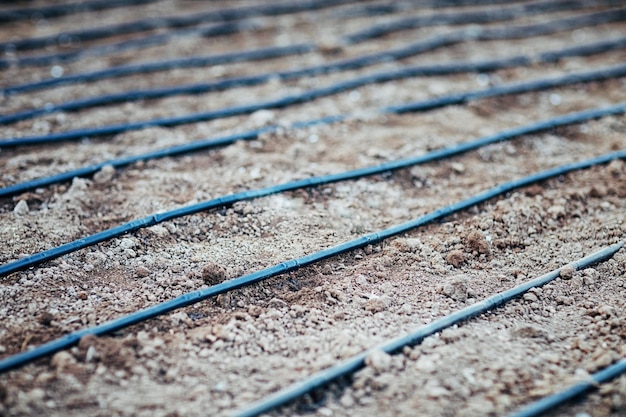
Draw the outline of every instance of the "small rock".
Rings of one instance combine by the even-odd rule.
[[[529,292],[528,292],[524,294],[523,299],[527,301],[532,302],[538,301],[538,298],[536,294]]]
[[[138,266],[135,271],[136,276],[139,277],[146,277],[150,275],[151,271],[147,268],[144,266]]]
[[[425,373],[434,373],[437,368],[437,364],[432,355],[425,355],[418,358],[415,363],[415,368],[419,371]]]
[[[225,268],[220,265],[210,262],[203,267],[201,275],[204,282],[208,285],[215,285],[220,283],[224,281],[227,277],[227,272]]]
[[[408,303],[404,303],[401,307],[400,309],[400,313],[406,315],[410,315],[413,313],[413,309],[412,305]]]
[[[604,186],[599,184],[597,185],[592,186],[589,192],[589,196],[595,198],[600,198],[605,197],[608,193],[608,188]]]
[[[547,209],[548,214],[549,214],[555,219],[561,218],[565,216],[565,207],[562,205],[553,205]]]
[[[262,109],[254,112],[250,115],[250,119],[254,126],[260,127],[271,124],[275,122],[275,116],[273,112],[269,110]]]
[[[351,393],[345,392],[342,396],[339,401],[342,406],[346,408],[350,408],[354,406],[355,402],[355,401]]]
[[[386,306],[384,302],[381,298],[377,297],[376,298],[372,298],[366,301],[364,306],[365,310],[366,310],[372,313],[377,313],[385,310]]]
[[[451,163],[450,166],[451,170],[458,174],[461,174],[465,172],[465,166],[461,163]]]
[[[13,211],[16,216],[23,216],[28,214],[29,212],[29,207],[26,201],[24,200],[20,200],[15,206]]]
[[[614,177],[618,177],[621,173],[625,171],[626,164],[623,160],[619,159],[616,159],[612,161],[607,165],[607,169]]]
[[[67,351],[60,351],[53,356],[50,363],[52,367],[59,371],[63,371],[67,367],[76,363],[76,359]]]
[[[257,318],[263,313],[263,309],[259,306],[255,305],[250,305],[247,310],[248,314],[253,317],[256,318]]]
[[[453,277],[449,281],[444,284],[442,288],[442,292],[447,296],[453,299],[453,300],[462,302],[467,300],[469,291],[468,286],[468,281],[466,277],[462,275]]]
[[[54,319],[54,317],[50,312],[46,311],[41,314],[39,318],[39,323],[45,326],[50,326],[51,323]]]
[[[467,236],[466,241],[467,246],[471,251],[475,251],[481,254],[486,254],[490,252],[489,244],[484,235],[479,231],[475,230],[470,232]]]
[[[44,399],[46,395],[45,391],[41,388],[35,388],[28,393],[27,393],[26,397],[28,398],[29,402],[36,402],[40,401]]]
[[[465,256],[463,252],[459,250],[453,250],[448,253],[448,254],[446,258],[446,261],[450,264],[457,268],[464,262],[465,262]]]
[[[365,360],[366,365],[370,367],[378,373],[384,372],[390,369],[392,362],[392,356],[381,350],[374,350]]]
[[[169,233],[168,229],[160,225],[151,226],[148,230],[153,234],[158,237],[164,237],[168,236],[170,232]]]
[[[115,175],[115,168],[111,165],[105,165],[97,172],[93,175],[94,182],[101,184],[106,183],[112,180],[114,175]]]
[[[135,242],[133,239],[129,238],[122,238],[119,245],[120,248],[125,250],[133,248],[135,246]]]
[[[560,278],[568,280],[572,278],[576,270],[574,266],[572,265],[566,265],[560,269]]]
[[[585,285],[591,285],[595,283],[596,270],[592,268],[588,268],[583,271],[583,281]]]

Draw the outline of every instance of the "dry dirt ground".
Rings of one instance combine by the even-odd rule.
[[[103,337],[85,337],[79,345],[0,376],[0,416],[186,416],[225,415],[352,355],[621,240],[626,236],[626,162],[615,161],[517,190],[430,225],[191,306]],[[623,63],[626,51],[617,50],[595,55],[480,74],[409,78],[360,88],[288,108],[168,128],[150,128],[109,137],[0,150],[1,187],[117,157],[209,137],[217,137],[275,123],[287,123],[341,113],[358,115],[345,122],[268,134],[256,140],[182,156],[155,160],[0,200],[0,259],[3,264],[136,218],[239,191],[376,164],[425,152],[554,116],[626,101],[626,84],[623,78],[483,100],[421,113],[379,116],[373,111],[384,106],[512,82]],[[56,338],[203,287],[302,256],[417,217],[501,183],[559,165],[626,148],[626,117],[620,115],[523,137],[451,158],[381,175],[267,197],[163,223],[0,278],[0,357],[7,357]],[[626,355],[626,249],[608,261],[553,282],[491,312],[433,336],[397,355],[376,357],[360,372],[271,415],[354,416],[499,416],[579,380]],[[262,61],[167,71],[68,86],[2,98],[2,114],[85,97],[137,88],[165,86],[304,67],[395,47],[460,27],[436,26],[406,30],[352,46],[341,46],[341,35],[405,16],[481,8],[413,9],[389,15],[345,17],[338,13],[351,5],[273,17],[254,17],[256,29],[214,38],[177,38],[165,45],[60,64],[65,74],[174,57],[211,54],[302,42],[324,45],[316,52]],[[465,42],[399,61],[392,61],[361,69],[206,94],[127,103],[70,113],[52,114],[0,128],[2,139],[195,112],[275,98],[362,75],[409,65],[484,59],[553,50],[623,35],[626,28],[621,22],[512,41]],[[1,24],[0,39],[25,38],[154,16],[166,16],[254,4],[248,0],[199,2],[165,0],[144,6]],[[553,416],[626,416],[626,377],[621,377],[582,400],[553,411]],[[1,87],[50,77],[51,66],[5,69],[0,74]],[[522,17],[513,23],[524,25],[603,9],[599,7]],[[46,53],[122,40],[117,38],[26,53]],[[1,5],[2,9],[52,3],[36,0]]]

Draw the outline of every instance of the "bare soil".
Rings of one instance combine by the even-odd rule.
[[[78,346],[0,376],[0,416],[180,416],[225,415],[336,362],[619,241],[626,236],[626,162],[616,161],[518,190],[410,233],[211,299],[104,337],[85,337]],[[341,113],[357,114],[347,122],[296,130],[288,129],[232,146],[110,170],[0,201],[0,262],[6,263],[136,218],[247,189],[376,164],[426,152],[546,118],[626,100],[624,78],[480,101],[419,114],[378,116],[374,111],[384,106],[484,87],[485,76],[461,74],[375,84],[298,106],[172,128],[151,128],[110,137],[0,151],[0,185],[5,186],[116,157],[256,128],[264,124],[287,123]],[[416,217],[511,179],[626,147],[626,116],[616,116],[524,137],[452,158],[373,177],[271,196],[163,223],[0,279],[0,357],[7,357],[73,331],[106,321],[188,292],[298,257]],[[498,309],[436,335],[398,355],[374,355],[362,371],[271,415],[360,416],[499,416],[578,381],[626,355],[626,250],[603,264],[565,276]],[[623,35],[626,25],[617,23],[513,41],[467,42],[410,58],[357,70],[208,94],[175,97],[46,116],[0,128],[2,139],[195,112],[270,99],[366,74],[408,65],[484,59],[551,50]],[[260,29],[214,38],[179,38],[163,46],[62,64],[65,74],[171,57],[216,53],[301,42],[339,45],[339,36],[385,21],[434,10],[420,9],[389,16],[342,18],[333,9],[253,19]],[[2,114],[94,95],[143,87],[157,87],[303,67],[389,48],[458,28],[439,26],[398,32],[362,44],[266,61],[170,71],[58,88],[1,99]],[[164,1],[149,5],[69,16],[55,20],[8,23],[0,26],[0,39],[37,36],[101,24],[253,4],[249,1]],[[625,62],[626,52],[621,49],[593,56],[488,73],[489,84],[531,79]],[[621,377],[578,402],[553,411],[553,416],[626,416],[626,377]],[[50,67],[2,70],[0,84],[6,86],[50,77]],[[539,22],[583,12],[562,12],[519,19],[515,23]]]

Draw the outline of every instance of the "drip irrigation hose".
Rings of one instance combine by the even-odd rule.
[[[245,114],[261,109],[286,107],[293,104],[299,104],[325,96],[332,95],[368,84],[392,81],[409,77],[441,75],[470,72],[486,72],[525,65],[529,65],[532,61],[525,57],[514,57],[489,61],[475,62],[459,62],[430,66],[421,66],[407,67],[400,70],[382,72],[354,78],[350,80],[337,83],[328,87],[310,90],[300,94],[250,105],[236,106],[226,109],[226,115],[231,116]],[[256,76],[230,78],[213,82],[144,90],[129,91],[120,93],[82,99],[22,112],[0,116],[0,125],[6,125],[48,114],[59,112],[72,112],[100,106],[116,104],[132,101],[163,98],[178,95],[189,95],[220,91],[237,87],[257,85],[268,81],[276,75],[269,73]],[[280,78],[289,78],[294,72],[275,73]],[[223,117],[224,110],[216,110],[217,117]],[[205,112],[208,121],[214,119],[209,114]],[[302,71],[298,70],[298,77],[302,76]]]
[[[341,71],[358,66],[370,65],[374,63],[372,59],[368,60],[361,59],[356,61],[351,60],[294,70],[223,79],[217,81],[162,88],[130,91],[76,100],[55,105],[50,104],[40,108],[0,116],[0,125],[6,125],[48,114],[59,112],[72,112],[102,106],[140,100],[164,98],[179,95],[201,94],[246,86],[252,86],[265,83],[272,79],[292,79],[319,74],[320,72]],[[378,73],[354,78],[320,90],[331,90],[331,94],[373,82],[384,82],[407,77],[445,75],[466,72],[486,72],[513,67],[530,65],[533,61],[554,62],[563,57],[588,55],[626,47],[626,37],[560,50],[536,54],[536,57],[528,55],[474,62],[453,62],[444,64],[413,66],[398,70]],[[407,53],[413,53],[417,50],[410,46],[406,48],[402,48],[377,54],[380,59],[398,59],[406,57]],[[314,97],[316,89],[302,94]],[[282,54],[284,49],[268,51],[275,54]],[[268,54],[253,54],[252,57],[267,57]],[[295,50],[287,50],[288,53],[303,50],[299,48]]]
[[[268,412],[326,385],[334,380],[354,373],[365,366],[365,361],[374,351],[381,351],[391,354],[397,353],[406,346],[412,346],[420,344],[424,339],[452,326],[469,320],[496,308],[522,295],[532,288],[540,287],[559,277],[561,268],[559,268],[539,277],[524,283],[513,288],[496,294],[482,301],[473,304],[421,327],[410,334],[387,341],[376,347],[363,352],[308,377],[262,399],[246,408],[234,413],[232,417],[254,417]],[[621,242],[603,249],[569,264],[577,270],[602,262],[610,258],[625,245]]]
[[[76,140],[88,137],[108,136],[149,127],[169,127],[249,114],[262,109],[276,109],[304,103],[323,97],[339,93],[365,85],[416,76],[426,75],[430,72],[441,74],[441,67],[412,67],[390,72],[378,73],[345,81],[326,87],[307,91],[303,93],[263,102],[229,107],[212,111],[158,119],[61,132],[38,136],[11,138],[0,141],[0,149],[11,147],[44,144],[70,140]],[[454,94],[401,105],[385,107],[380,113],[401,113],[431,110],[445,106],[497,95],[523,93],[572,84],[590,82],[626,76],[626,63],[592,71],[569,74],[565,76],[507,84],[486,89]],[[526,57],[476,64],[466,63],[462,65],[465,69],[481,72],[481,68],[493,68],[517,65],[528,62]],[[462,69],[460,64],[456,71]],[[455,69],[449,67],[448,71]]]
[[[207,23],[226,22],[240,20],[247,18],[261,16],[272,16],[317,10],[354,2],[357,0],[305,0],[294,2],[286,1],[275,3],[215,10],[206,12],[175,16],[148,18],[120,24],[104,26],[60,33],[48,36],[3,42],[0,43],[0,50],[21,51],[44,48],[54,45],[61,45],[71,42],[83,42],[160,29],[179,29]]]
[[[279,73],[258,75],[258,84],[266,82],[273,77],[288,79],[293,79],[306,76],[357,69],[387,61],[391,59],[398,60],[451,45],[472,40],[477,40],[481,41],[515,39],[523,38],[525,33],[529,37],[549,34],[604,23],[607,18],[614,19],[614,17],[596,13],[523,26],[492,28],[488,30],[478,28],[464,29],[431,37],[394,50],[386,51],[307,68]],[[4,88],[0,93],[7,95],[53,87],[58,85],[124,76],[139,73],[157,71],[188,66],[202,65],[204,57],[192,57],[187,59],[157,62],[141,65],[120,66],[98,71],[55,78]],[[623,45],[623,37],[614,40],[615,46],[607,40],[606,50],[620,48],[620,39]],[[314,44],[301,45],[307,52],[315,49]],[[46,57],[43,63],[50,63],[50,57]],[[257,52],[263,57],[265,48]],[[205,64],[212,64],[210,57]],[[252,82],[251,76],[246,82]],[[255,52],[249,50],[248,54]],[[589,48],[594,48],[591,43]]]
[[[580,397],[597,388],[600,384],[608,382],[626,373],[626,359],[621,359],[612,365],[590,376],[590,380],[575,384],[564,390],[543,398],[527,406],[516,412],[511,413],[506,417],[536,417],[544,414],[549,411],[574,399]]]
[[[539,53],[539,62],[544,63],[554,63],[564,58],[573,57],[589,56],[597,54],[626,48],[626,37],[620,37],[618,38],[608,39],[593,43],[568,48],[558,51]]]
[[[626,102],[611,106],[572,113],[524,126],[500,132],[494,135],[431,152],[421,156],[390,162],[377,166],[350,171],[340,174],[309,178],[308,181],[313,181],[310,186],[350,179],[355,179],[365,175],[372,175],[452,156],[482,147],[491,144],[508,140],[526,134],[535,133],[562,126],[569,125],[612,115],[623,114],[626,110]],[[86,177],[94,174],[104,167],[122,168],[137,162],[181,155],[220,146],[226,146],[241,140],[253,140],[258,138],[261,134],[279,131],[280,126],[270,126],[263,128],[214,139],[207,139],[150,152],[138,155],[109,160],[62,173],[11,185],[0,189],[0,198],[5,198],[39,188],[71,180],[76,177]],[[294,123],[288,128],[297,129],[318,125],[337,123],[345,120],[350,117],[339,115],[320,119]]]
[[[422,8],[440,8],[457,7],[480,6],[489,6],[503,4],[510,4],[514,1],[506,0],[464,0],[460,1],[454,0],[447,0],[443,1],[431,0],[433,1],[408,2],[410,3],[400,2],[389,4],[369,4],[349,7],[342,11],[336,13],[336,16],[343,18],[369,17],[398,13],[404,13],[411,9]]]
[[[0,360],[0,373],[6,372],[75,345],[86,335],[101,336],[199,302],[211,297],[233,290],[244,287],[275,276],[280,275],[331,257],[378,242],[428,224],[484,202],[513,190],[575,171],[606,163],[616,159],[626,159],[626,149],[586,160],[564,165],[501,184],[466,199],[433,211],[410,221],[402,223],[380,231],[360,236],[359,238],[301,257],[292,259],[270,267],[206,288],[187,293],[173,299],[126,315],[99,325],[74,332],[24,352]],[[167,219],[167,215],[156,214],[144,220],[158,222]],[[404,344],[414,343],[414,338],[410,335],[404,338]],[[596,254],[593,259],[597,261],[605,258],[606,254]],[[402,346],[396,341],[397,346],[391,346],[394,350]],[[140,227],[143,220],[139,220],[136,225]],[[622,244],[613,247],[616,251]]]
[[[8,9],[0,11],[0,23],[5,23],[33,19],[52,19],[74,14],[100,11],[113,8],[128,7],[148,4],[157,2],[162,0],[95,0],[78,3],[59,4],[50,6],[26,8],[22,8]]]
[[[103,55],[153,47],[165,44],[177,38],[186,37],[210,37],[227,35],[257,28],[257,26],[248,21],[235,21],[208,25],[197,28],[187,29],[172,30],[168,32],[155,34],[123,41],[117,43],[100,45],[74,50],[67,52],[0,59],[0,69],[7,68],[13,65],[21,67],[32,66],[42,66],[71,61],[90,56],[103,56]]]
[[[316,47],[312,44],[296,44],[282,47],[269,47],[215,55],[203,56],[195,56],[177,59],[149,62],[141,64],[122,65],[92,72],[80,73],[18,85],[10,86],[0,90],[0,94],[7,95],[12,95],[46,89],[64,85],[84,83],[139,74],[144,74],[182,68],[205,67],[215,65],[221,65],[230,63],[255,61],[306,53],[314,51]]]
[[[597,3],[586,1],[573,1],[565,0],[556,2],[552,1],[539,2],[513,6],[506,8],[492,8],[488,10],[462,13],[450,13],[411,17],[372,26],[364,30],[344,36],[343,40],[348,44],[355,44],[387,35],[394,32],[432,25],[484,24],[512,20],[519,17],[564,10],[572,10],[594,6],[598,7]],[[592,21],[608,19],[606,22],[618,21],[624,19],[619,15],[625,12],[622,8],[562,19],[559,21],[573,23],[587,20]],[[521,28],[535,25],[513,27],[521,33],[525,31]],[[484,29],[489,34],[490,29]]]
[[[464,29],[433,37],[423,42],[433,44],[429,47],[419,53],[454,44],[469,41],[484,41],[493,40],[516,39],[533,36],[540,36],[562,31],[572,30],[583,27],[624,20],[624,9],[619,9],[606,12],[600,12],[535,24],[519,26],[505,26],[491,29],[477,28]],[[39,55],[19,58],[0,59],[0,69],[11,65],[24,66],[48,65],[57,62],[77,59],[86,54],[95,55],[113,52],[117,48],[128,49],[141,47],[145,43],[150,40],[154,43],[163,43],[168,41],[170,35],[166,33],[136,40],[124,42],[119,46],[113,45],[104,45],[88,49],[58,54]],[[238,23],[247,29],[245,22]],[[238,27],[236,21],[232,27]]]
[[[620,65],[602,68],[596,71],[581,73],[572,73],[561,77],[536,80],[528,82],[523,82],[499,85],[485,90],[471,91],[463,93],[457,93],[446,96],[429,99],[412,103],[407,103],[397,106],[389,106],[382,111],[394,114],[401,114],[409,112],[417,112],[424,111],[446,106],[461,104],[480,99],[502,95],[519,94],[536,91],[568,85],[622,77],[626,75],[626,64],[620,64]]]
[[[626,102],[619,105],[569,114],[537,123],[507,130],[472,142],[468,142],[415,157],[345,172],[313,177],[258,189],[249,190],[224,196],[135,220],[38,253],[0,266],[0,276],[5,276],[16,271],[23,270],[76,251],[162,222],[208,210],[229,206],[237,202],[254,199],[297,189],[306,188],[378,174],[444,158],[523,135],[593,119],[626,112]],[[321,119],[317,121],[306,122],[302,125],[310,126],[315,123],[325,124],[329,120]],[[265,131],[271,131],[278,128],[269,126]],[[251,135],[259,135],[258,131],[253,131]]]

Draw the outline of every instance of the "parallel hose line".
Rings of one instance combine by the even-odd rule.
[[[206,36],[216,36],[244,30],[254,29],[255,25],[248,21],[234,21],[220,24],[198,33],[199,29],[187,29],[156,34],[130,40],[115,44],[106,44],[68,52],[0,59],[0,69],[15,65],[19,67],[47,65],[76,60],[86,56],[103,55],[125,50],[129,50],[164,44],[178,36],[200,34]],[[542,36],[557,32],[619,21],[623,21],[626,17],[623,9],[616,9],[608,11],[587,14],[540,23],[517,26],[508,25],[494,28],[471,28],[455,31],[432,37],[431,42],[435,44],[437,39],[447,40],[448,44],[473,40],[482,41],[525,38],[535,36]],[[440,42],[442,46],[446,46],[446,42]]]
[[[354,373],[365,366],[366,359],[375,351],[381,351],[391,354],[397,353],[406,346],[414,346],[419,344],[426,338],[447,328],[464,322],[503,305],[508,302],[522,295],[532,288],[540,287],[559,277],[561,268],[559,268],[539,277],[507,290],[494,295],[482,301],[473,304],[424,326],[409,334],[387,341],[376,347],[363,352],[312,375],[262,399],[248,407],[234,413],[231,417],[255,417],[280,407],[337,379]],[[609,259],[624,246],[624,242],[619,242],[569,264],[577,270],[582,269]],[[516,417],[528,416],[524,414]]]
[[[125,132],[153,127],[170,127],[249,114],[262,109],[279,109],[308,102],[370,84],[426,75],[430,73],[440,74],[443,70],[460,72],[464,70],[479,71],[483,68],[498,68],[514,66],[528,62],[526,57],[517,58],[478,63],[462,63],[449,68],[444,65],[437,67],[412,67],[390,72],[377,73],[337,83],[327,87],[309,90],[299,94],[295,94],[272,100],[229,107],[206,112],[163,118],[61,132],[38,136],[31,136],[12,138],[0,141],[0,148],[43,144],[82,139],[88,137],[109,136]],[[626,73],[626,64],[620,64],[591,71],[567,74],[563,76],[508,84],[481,90],[477,90],[429,99],[407,105],[391,106],[382,110],[383,113],[400,113],[412,111],[425,111],[453,104],[458,104],[484,97],[506,94],[517,94],[578,83],[591,82],[623,77]]]
[[[362,68],[391,59],[398,60],[444,47],[472,40],[484,41],[495,40],[518,39],[525,37],[544,35],[603,23],[608,17],[604,14],[590,14],[529,25],[484,29],[463,29],[430,37],[400,48],[356,57],[293,71],[287,71],[283,77],[287,79]],[[8,95],[54,87],[60,85],[80,83],[137,74],[168,70],[175,68],[186,68],[277,57],[279,52],[287,55],[291,53],[304,53],[317,50],[316,46],[310,43],[281,47],[272,47],[213,56],[200,56],[130,65],[119,66],[91,72],[75,74],[7,87],[0,90],[0,94]],[[588,53],[597,53],[623,47],[623,38],[592,43],[597,51]],[[261,75],[258,83],[267,82],[267,78]],[[281,75],[276,73],[276,77]]]
[[[50,19],[62,17],[73,14],[85,13],[104,10],[113,8],[128,7],[148,4],[157,2],[162,0],[94,0],[92,1],[86,1],[78,3],[71,3],[54,5],[41,7],[21,8],[8,9],[0,11],[0,23],[12,22],[37,18],[44,19]]]
[[[53,175],[23,182],[0,188],[0,198],[8,197],[39,188],[71,180],[76,177],[89,177],[106,166],[121,168],[137,162],[182,155],[222,146],[227,146],[241,140],[255,140],[261,135],[278,131],[282,127],[275,125],[217,138],[206,139],[136,155],[109,160]],[[520,86],[513,84],[499,86],[491,89],[458,95],[458,94],[420,102],[386,108],[381,110],[382,113],[405,113],[409,111],[424,111],[431,107],[441,107],[447,105],[461,103],[485,97],[491,97],[501,94],[509,94],[520,90]],[[567,124],[578,123],[595,118],[623,113],[623,103],[606,108],[599,108],[566,115],[520,128],[513,129],[513,133],[523,131],[527,134],[533,132]],[[338,115],[317,119],[293,123],[289,129],[302,129],[317,125],[323,125],[337,123],[350,119],[351,115]],[[506,131],[491,137],[484,138],[461,146],[468,146],[467,150],[472,146],[481,146],[471,144],[490,143],[490,138],[502,138],[494,140],[503,140],[507,137],[512,137]],[[462,151],[454,151],[455,147],[444,150],[452,155]],[[545,87],[546,83],[535,83]],[[554,86],[550,82],[547,86]],[[426,154],[433,155],[437,152]]]
[[[83,42],[160,29],[180,29],[207,23],[220,23],[236,21],[252,17],[269,16],[274,16],[322,9],[355,2],[358,0],[305,0],[295,2],[285,1],[274,3],[214,10],[210,11],[177,16],[156,17],[143,19],[119,24],[65,32],[47,36],[0,42],[0,50],[23,51],[44,48],[54,45],[63,45],[69,41],[78,42]]]
[[[70,180],[76,177],[85,177],[93,174],[105,166],[109,165],[115,168],[121,168],[136,162],[175,156],[199,151],[221,146],[226,146],[240,140],[253,140],[258,138],[260,134],[275,132],[281,128],[275,125],[218,138],[201,140],[145,153],[106,161],[53,175],[23,182],[0,188],[0,198],[8,197],[38,188]],[[519,84],[506,84],[488,89],[450,95],[402,105],[391,106],[381,109],[381,113],[399,114],[418,111],[424,111],[449,105],[466,103],[473,100],[500,95],[528,92],[563,85],[555,82],[555,79],[541,79]],[[294,129],[301,129],[315,125],[336,123],[349,119],[351,115],[337,115],[318,119],[294,123],[289,128]],[[586,114],[618,114],[623,106],[619,104],[613,107],[591,110],[575,116],[579,121],[588,120]],[[571,74],[566,77],[565,81],[578,83],[586,80],[578,74]],[[608,71],[599,73],[603,76],[611,73]]]
[[[528,405],[520,410],[507,415],[507,417],[536,417],[544,414],[574,399],[581,397],[593,390],[597,389],[600,384],[609,382],[614,379],[622,375],[626,374],[626,359],[622,359],[607,367],[591,375],[588,381],[579,382],[569,387],[562,391],[557,392]]]
[[[224,196],[135,220],[47,250],[23,258],[0,266],[0,277],[14,272],[32,267],[64,255],[137,230],[155,225],[162,222],[208,210],[229,206],[238,202],[298,189],[311,187],[373,175],[445,158],[491,144],[508,140],[523,135],[603,117],[626,112],[626,102],[605,108],[598,108],[576,113],[572,113],[532,124],[511,129],[473,141],[431,152],[424,155],[344,172],[302,179],[259,189],[249,190]],[[310,126],[317,122],[324,123],[328,120],[303,122]],[[272,128],[266,128],[269,133]]]
[[[143,37],[130,39],[108,44],[97,45],[65,52],[5,58],[0,60],[0,69],[8,68],[13,65],[20,67],[37,66],[44,66],[72,61],[93,56],[101,56],[158,46],[166,44],[176,39],[187,37],[210,37],[223,36],[251,30],[258,29],[258,25],[245,21],[235,21],[231,22],[209,24],[198,27],[173,30],[167,32],[148,35]]]
[[[208,91],[235,87],[245,85],[255,85],[265,83],[272,79],[277,78],[286,80],[335,72],[358,69],[392,60],[399,60],[444,47],[473,40],[483,41],[513,39],[544,35],[602,23],[612,19],[622,20],[626,19],[626,12],[622,15],[616,14],[593,14],[516,27],[506,26],[491,28],[470,28],[434,36],[396,49],[379,52],[320,65],[295,70],[253,75],[219,81],[216,83],[198,84],[196,89],[191,86],[181,86],[181,95],[186,88],[197,94],[202,86]],[[209,65],[212,61],[211,57],[191,57],[187,59],[165,61],[112,68],[94,72],[74,75],[8,87],[0,91],[5,95],[42,89],[65,84],[128,75],[144,72],[159,71],[180,66]],[[594,52],[587,53],[597,53],[623,47],[624,37],[590,44],[587,48],[593,48]],[[299,53],[307,52],[317,48],[312,44],[287,46],[296,50],[300,47],[306,50]],[[227,27],[213,29],[215,33],[239,30],[240,29]],[[54,104],[44,108],[45,112],[57,111]],[[142,97],[142,92],[135,92],[136,97]],[[134,97],[131,92],[127,92],[130,98]],[[149,94],[150,90],[146,90],[143,94]],[[176,91],[174,86],[169,91]],[[262,54],[263,49],[257,53]],[[250,50],[247,54],[254,53]]]
[[[419,7],[426,7],[434,9],[441,8],[457,7],[480,6],[490,6],[502,4],[510,4],[516,2],[525,1],[523,0],[517,0],[513,1],[509,0],[427,0],[423,1],[406,3],[402,2],[396,2],[387,4],[379,3],[353,6],[349,6],[342,10],[337,12],[336,16],[343,18],[369,17],[376,16],[399,13],[405,13],[409,10]]]
[[[72,112],[102,106],[140,100],[165,98],[177,95],[193,95],[263,84],[273,79],[291,80],[333,72],[345,71],[372,65],[383,60],[397,60],[420,52],[436,44],[420,43],[418,48],[413,45],[372,55],[306,68],[230,78],[204,83],[130,91],[86,98],[53,105],[49,104],[43,107],[0,116],[0,125],[6,125],[57,112]],[[589,55],[626,47],[626,37],[573,47],[562,50],[473,62],[452,62],[443,64],[410,66],[397,70],[381,72],[354,78],[318,90],[327,91],[324,95],[333,94],[374,82],[384,82],[408,77],[444,75],[467,72],[487,72],[506,68],[529,65],[534,62],[553,62],[562,56]],[[284,53],[302,52],[304,48],[285,50],[281,48],[267,51],[263,59],[269,55],[279,56]],[[301,94],[316,98],[314,89]],[[247,57],[254,58],[255,54]]]
[[[375,25],[363,30],[344,36],[344,41],[349,44],[358,43],[387,35],[394,32],[428,26],[443,25],[486,24],[517,19],[517,18],[566,10],[571,11],[583,8],[597,7],[601,4],[596,1],[559,0],[561,1],[540,1],[505,7],[490,8],[483,10],[460,13],[444,13],[406,17],[396,20]],[[614,3],[606,0],[605,5]]]
[[[82,337],[89,335],[101,336],[199,302],[211,297],[265,280],[340,254],[369,245],[431,223],[517,189],[566,174],[570,172],[585,169],[617,159],[626,159],[626,149],[597,157],[564,165],[501,184],[466,199],[430,212],[413,220],[396,225],[380,231],[364,235],[356,239],[301,257],[292,259],[262,270],[255,272],[206,288],[187,293],[173,299],[126,315],[99,325],[74,332],[24,352],[0,360],[0,373],[9,371],[77,344]],[[392,351],[414,341],[414,336],[410,334],[403,343],[396,341],[388,348]],[[163,215],[152,216],[154,221],[159,221]],[[450,320],[461,320],[458,316],[453,315]],[[596,259],[604,259],[604,255],[596,255]]]
[[[184,68],[203,67],[241,62],[249,62],[312,52],[316,47],[312,44],[303,43],[284,46],[274,46],[213,55],[196,56],[126,65],[115,66],[95,71],[74,74],[6,87],[0,90],[0,95],[13,95],[52,88],[65,85],[84,83],[139,74],[145,74],[155,72]]]

